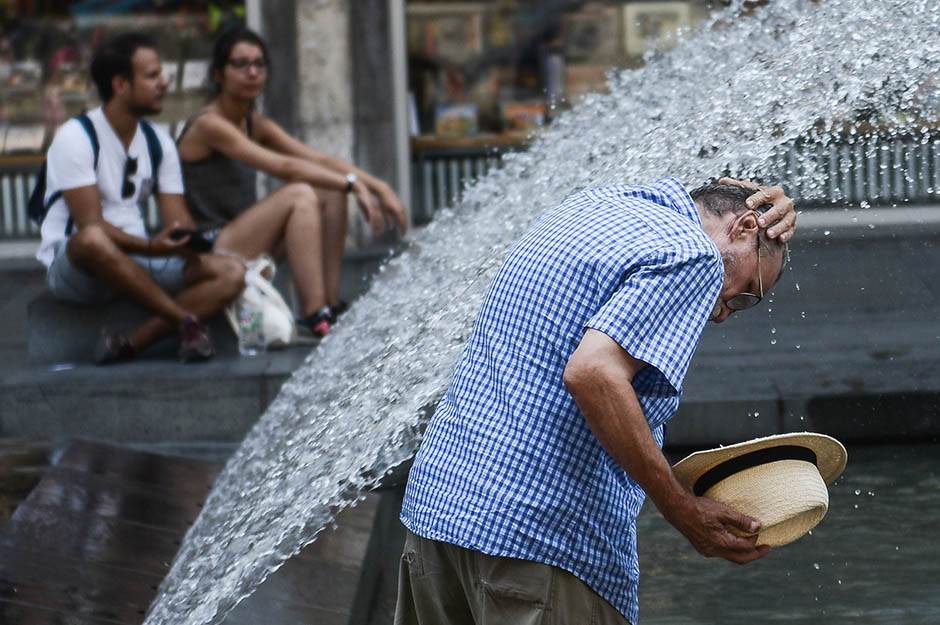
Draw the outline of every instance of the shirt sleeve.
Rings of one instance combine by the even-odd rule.
[[[682,382],[704,326],[718,296],[723,280],[723,266],[716,254],[703,251],[662,249],[654,252],[627,275],[621,286],[587,323],[587,327],[603,332],[615,341],[634,358],[643,361],[658,370],[677,395],[681,392]]]
[[[48,150],[46,157],[48,177],[47,182],[47,194],[60,191],[95,185],[98,183],[94,163],[94,152],[90,138],[79,122],[73,119],[68,121],[59,128]]]
[[[184,194],[184,187],[180,161],[176,145],[166,132],[157,128],[157,133],[162,145],[163,152],[163,156],[157,176],[158,180],[158,192],[169,194]]]

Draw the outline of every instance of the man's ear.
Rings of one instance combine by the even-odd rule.
[[[115,95],[120,94],[127,90],[130,86],[130,81],[127,77],[120,74],[115,74],[112,78],[112,90]]]
[[[730,237],[733,241],[739,237],[755,233],[759,231],[759,225],[757,220],[758,216],[755,211],[748,211],[734,218],[731,228]]]

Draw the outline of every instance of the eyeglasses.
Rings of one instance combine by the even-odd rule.
[[[757,243],[757,269],[760,295],[744,292],[740,293],[728,299],[725,304],[731,311],[741,311],[755,306],[761,301],[764,294],[762,282],[762,276],[760,266],[761,251],[760,244],[760,235],[756,235]]]
[[[267,71],[267,61],[263,58],[250,59],[244,58],[236,58],[227,60],[227,64],[238,71],[247,71],[251,66],[259,72],[258,73]]]
[[[121,193],[122,199],[126,199],[134,195],[136,191],[136,186],[131,177],[137,173],[138,162],[136,158],[128,156],[125,163]]]

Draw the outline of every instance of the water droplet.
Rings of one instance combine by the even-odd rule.
[[[775,327],[771,328],[771,334],[776,334],[777,331]]]
[[[855,489],[854,493],[857,497],[858,496],[861,494],[861,490],[859,489]]]
[[[771,339],[770,342],[771,345],[776,345],[777,341],[776,339]]]
[[[830,230],[826,230],[823,232],[824,236],[828,236],[832,233],[831,232]]]
[[[820,570],[820,568],[821,568],[819,563],[813,563],[813,566],[815,570]]]

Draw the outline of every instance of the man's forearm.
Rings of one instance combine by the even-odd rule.
[[[149,251],[149,243],[147,239],[134,236],[114,226],[106,221],[102,220],[100,224],[104,229],[109,238],[123,251],[128,254],[144,255],[148,255]]]
[[[569,389],[593,433],[612,457],[644,490],[664,515],[668,517],[690,495],[676,479],[667,460],[656,443],[633,388],[627,372],[618,371],[617,367],[606,364],[595,368],[595,375],[591,376],[581,385],[571,385]]]

